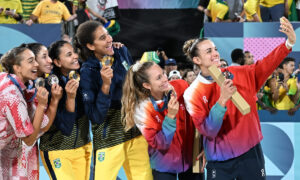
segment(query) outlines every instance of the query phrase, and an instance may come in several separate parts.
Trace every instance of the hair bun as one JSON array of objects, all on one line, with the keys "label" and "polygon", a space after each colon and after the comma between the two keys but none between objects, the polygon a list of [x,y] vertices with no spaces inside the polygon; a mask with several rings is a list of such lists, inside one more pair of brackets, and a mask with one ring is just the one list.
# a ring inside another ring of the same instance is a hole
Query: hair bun
[{"label": "hair bun", "polygon": [[192,59],[191,54],[191,48],[193,44],[196,40],[197,39],[192,39],[185,41],[185,42],[183,46],[183,52],[188,58]]}]

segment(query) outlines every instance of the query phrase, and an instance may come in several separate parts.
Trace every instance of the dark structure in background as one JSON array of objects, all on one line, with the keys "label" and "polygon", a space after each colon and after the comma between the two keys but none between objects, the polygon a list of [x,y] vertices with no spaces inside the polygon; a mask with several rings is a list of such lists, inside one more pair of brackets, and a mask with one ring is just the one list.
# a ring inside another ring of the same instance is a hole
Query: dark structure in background
[{"label": "dark structure in background", "polygon": [[143,52],[157,50],[160,46],[165,51],[168,57],[176,59],[177,62],[184,62],[186,59],[182,51],[183,42],[191,38],[199,37],[200,31],[203,26],[203,15],[196,10],[198,9],[120,9],[120,18],[118,21],[121,27],[121,32],[114,37],[114,41],[118,41],[124,43],[128,47],[131,54],[135,60],[141,57]]}]

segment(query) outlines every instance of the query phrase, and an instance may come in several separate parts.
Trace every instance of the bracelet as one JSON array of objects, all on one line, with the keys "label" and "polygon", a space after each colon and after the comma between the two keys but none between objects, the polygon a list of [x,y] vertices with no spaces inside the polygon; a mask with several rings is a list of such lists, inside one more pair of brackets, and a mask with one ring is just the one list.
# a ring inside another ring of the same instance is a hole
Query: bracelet
[{"label": "bracelet", "polygon": [[291,44],[288,40],[288,38],[285,43],[286,46],[292,47],[296,44]]}]

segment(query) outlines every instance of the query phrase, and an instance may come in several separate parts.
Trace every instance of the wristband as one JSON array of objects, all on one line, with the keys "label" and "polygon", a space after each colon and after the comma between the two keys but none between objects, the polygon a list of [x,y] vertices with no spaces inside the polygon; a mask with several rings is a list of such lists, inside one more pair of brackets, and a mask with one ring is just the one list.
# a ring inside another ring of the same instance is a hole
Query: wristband
[{"label": "wristband", "polygon": [[296,44],[291,44],[288,40],[288,38],[285,43],[286,46],[292,47]]}]

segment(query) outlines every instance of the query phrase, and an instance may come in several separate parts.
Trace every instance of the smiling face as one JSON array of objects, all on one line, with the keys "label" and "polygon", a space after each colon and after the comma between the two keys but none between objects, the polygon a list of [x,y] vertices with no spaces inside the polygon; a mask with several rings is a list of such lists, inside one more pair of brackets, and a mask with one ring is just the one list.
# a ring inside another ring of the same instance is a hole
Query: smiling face
[{"label": "smiling face", "polygon": [[228,67],[227,62],[221,60],[220,63],[221,63],[220,67],[223,68],[224,68]]},{"label": "smiling face", "polygon": [[88,42],[87,46],[90,50],[94,52],[95,56],[99,59],[103,59],[101,58],[106,55],[112,56],[114,53],[113,46],[112,48],[112,43],[113,39],[112,38],[107,31],[103,26],[99,26],[94,32],[94,39],[93,44],[89,44]]},{"label": "smiling face", "polygon": [[190,71],[188,72],[187,73],[186,78],[184,80],[188,82],[188,84],[191,84],[196,78],[196,73],[195,75],[194,71]]},{"label": "smiling face", "polygon": [[295,62],[293,61],[289,61],[289,62],[283,65],[283,67],[284,71],[285,71],[290,75],[294,72],[295,66]]},{"label": "smiling face", "polygon": [[25,83],[29,81],[29,80],[33,80],[37,78],[37,74],[38,64],[35,59],[35,57],[32,51],[28,49],[21,53],[22,60],[21,60],[19,65],[15,65],[13,66],[14,70],[14,73],[18,76],[16,77],[20,78],[23,83]]},{"label": "smiling face", "polygon": [[246,52],[245,55],[245,63],[246,65],[250,65],[254,63],[254,58],[253,60],[254,56],[249,52]]},{"label": "smiling face", "polygon": [[198,54],[198,56],[194,57],[193,58],[193,62],[198,65],[199,65],[201,70],[204,75],[208,75],[208,69],[211,65],[215,64],[218,68],[219,67],[221,66],[219,53],[215,45],[212,41],[208,40],[206,40],[197,44]]},{"label": "smiling face", "polygon": [[71,70],[78,70],[80,67],[78,59],[78,54],[74,52],[74,48],[69,43],[65,43],[59,50],[59,59],[54,59],[54,64],[60,68],[63,75],[67,76]]},{"label": "smiling face", "polygon": [[39,74],[50,74],[52,69],[52,61],[48,54],[48,51],[46,47],[45,46],[41,46],[41,48],[39,52],[37,53],[36,60],[37,61],[39,65],[38,68]]},{"label": "smiling face", "polygon": [[158,100],[162,98],[165,92],[169,91],[170,87],[167,76],[166,76],[161,68],[156,64],[155,64],[150,67],[150,68],[146,70],[146,72],[149,78],[149,83],[143,83],[144,88],[149,89],[151,93],[152,96]]}]

